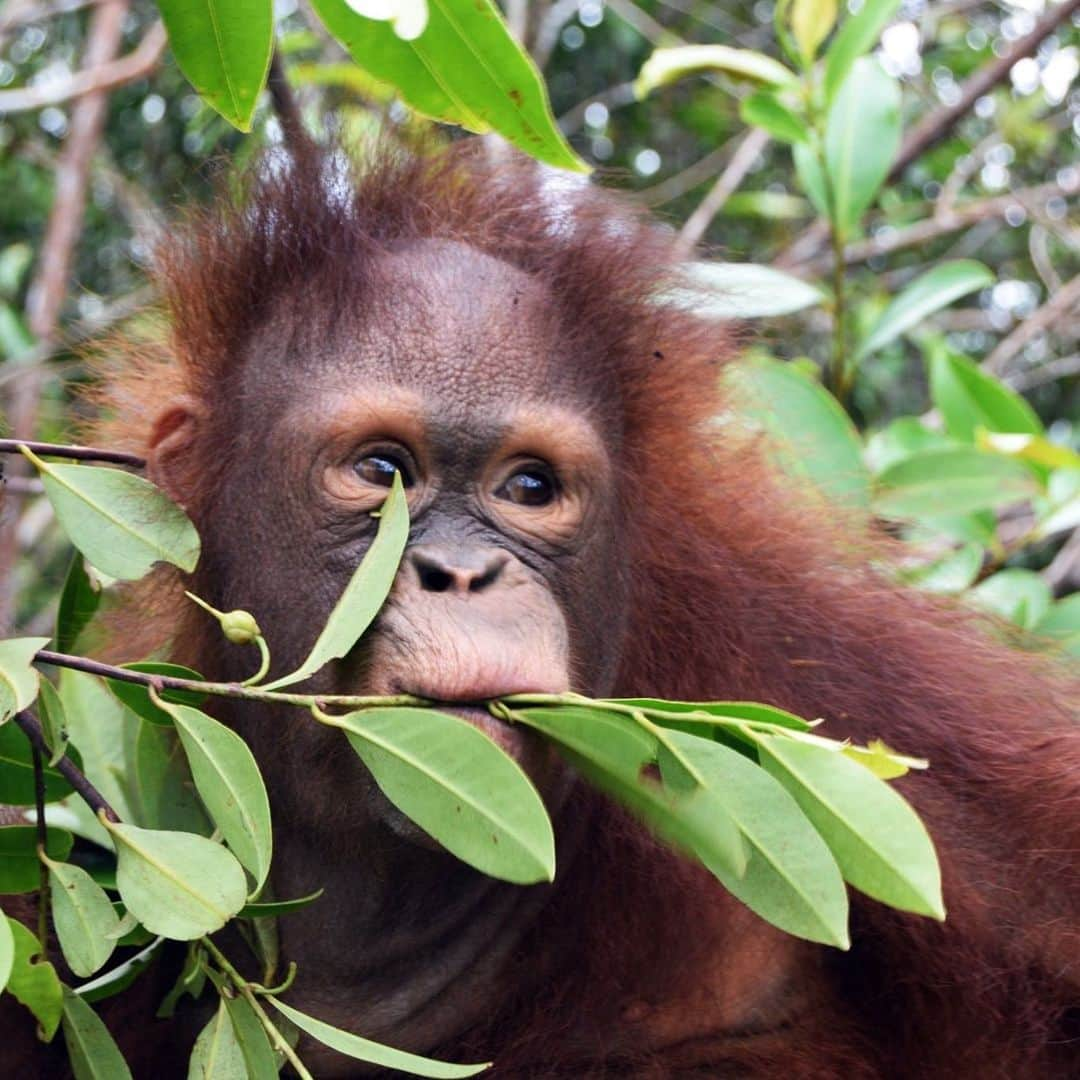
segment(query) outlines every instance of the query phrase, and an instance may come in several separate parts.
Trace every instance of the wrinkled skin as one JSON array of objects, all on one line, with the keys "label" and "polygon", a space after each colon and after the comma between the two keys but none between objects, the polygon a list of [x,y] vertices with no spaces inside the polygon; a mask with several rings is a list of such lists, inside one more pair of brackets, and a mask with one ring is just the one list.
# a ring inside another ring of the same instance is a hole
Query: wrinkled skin
[{"label": "wrinkled skin", "polygon": [[[617,530],[610,416],[560,359],[560,339],[543,290],[522,273],[457,244],[425,241],[385,257],[377,270],[393,305],[358,323],[349,338],[327,342],[324,354],[297,358],[273,328],[252,344],[235,462],[206,540],[196,586],[218,606],[247,608],[268,628],[276,675],[298,666],[375,534],[372,512],[387,495],[385,461],[403,465],[412,522],[409,544],[390,599],[359,650],[315,675],[306,689],[339,694],[412,694],[453,704],[520,762],[557,814],[573,782],[551,747],[465,704],[519,691],[602,693],[609,689],[619,644]],[[324,1019],[404,1047],[427,1047],[464,1029],[488,1006],[484,981],[493,979],[548,891],[546,886],[518,889],[479,875],[445,854],[386,801],[343,738],[297,714],[295,710],[239,709],[232,720],[257,753],[273,797],[276,831],[274,886],[278,896],[301,895],[323,885],[327,897],[299,919],[282,922],[284,955],[305,958],[291,1001]],[[182,402],[162,413],[150,473],[184,502],[175,466],[199,431],[200,416]],[[549,468],[559,489],[547,505],[522,505],[506,492],[508,479]],[[320,1077],[348,1064],[312,1050],[307,1054]],[[572,850],[577,832],[570,821],[558,829],[564,857]],[[224,675],[244,677],[246,656]],[[608,423],[608,446],[601,442],[597,420]],[[217,647],[203,667],[222,662]]]}]

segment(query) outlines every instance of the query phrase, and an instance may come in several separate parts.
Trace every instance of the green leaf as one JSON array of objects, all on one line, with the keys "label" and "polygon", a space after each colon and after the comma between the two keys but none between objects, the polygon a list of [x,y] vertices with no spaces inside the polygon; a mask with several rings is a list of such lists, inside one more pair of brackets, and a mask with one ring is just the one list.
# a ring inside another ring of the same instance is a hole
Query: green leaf
[{"label": "green leaf", "polygon": [[278,901],[258,901],[247,903],[237,917],[255,919],[277,917],[295,912],[309,906],[323,895],[325,889],[321,888],[307,895],[292,900]]},{"label": "green leaf", "polygon": [[756,264],[692,262],[683,267],[683,283],[659,293],[656,298],[657,303],[674,305],[692,311],[701,318],[721,320],[742,319],[783,315],[822,303],[824,295],[816,286],[766,266]]},{"label": "green leaf", "polygon": [[748,399],[748,415],[769,433],[780,464],[790,475],[810,481],[827,497],[846,507],[865,511],[870,505],[870,475],[863,460],[861,440],[850,418],[833,396],[818,383],[788,363],[759,358],[739,364],[729,374]]},{"label": "green leaf", "polygon": [[967,358],[942,346],[933,350],[928,360],[931,401],[940,412],[949,435],[972,444],[980,427],[992,432],[1042,434],[1044,426],[1024,399]]},{"label": "green leaf", "polygon": [[137,953],[121,964],[79,987],[78,993],[86,1002],[94,1002],[114,996],[124,991],[135,982],[137,978],[149,969],[157,954],[163,947],[165,938],[157,937]]},{"label": "green leaf", "polygon": [[105,891],[96,884],[87,872],[79,867],[46,858],[51,884],[51,907],[53,923],[64,958],[73,973],[84,978],[92,975],[109,959],[116,945],[116,939],[109,936],[119,927],[119,919]]},{"label": "green leaf", "polygon": [[1037,491],[1036,477],[1026,466],[1011,459],[965,447],[924,451],[905,459],[884,470],[878,479],[878,493],[874,502],[875,512],[887,517],[952,516],[1009,504],[1031,496]]},{"label": "green leaf", "polygon": [[792,150],[793,160],[800,186],[807,195],[818,214],[826,218],[830,217],[830,202],[827,179],[818,156],[809,144],[800,142],[793,145]]},{"label": "green leaf", "polygon": [[684,702],[644,698],[602,699],[613,703],[626,705],[646,711],[657,723],[662,723],[672,714],[698,713],[703,715],[694,719],[718,718],[748,720],[775,725],[795,730],[808,731],[812,727],[805,720],[785,710],[757,703],[726,701],[704,702]]},{"label": "green leaf", "polygon": [[390,801],[454,855],[488,875],[523,884],[553,880],[555,871],[554,837],[544,804],[526,775],[488,736],[462,718],[426,708],[375,708],[333,718]]},{"label": "green leaf", "polygon": [[975,581],[982,567],[984,559],[984,549],[980,544],[968,543],[929,563],[903,572],[901,576],[903,580],[928,591],[950,594],[960,593],[969,588]]},{"label": "green leaf", "polygon": [[268,72],[273,41],[273,9],[271,0],[159,0],[158,5],[178,66],[203,99],[233,125],[243,131],[250,130],[252,117]]},{"label": "green leaf", "polygon": [[1033,629],[1036,634],[1045,636],[1050,639],[1067,654],[1080,657],[1080,593],[1074,593],[1052,605],[1038,621]]},{"label": "green leaf", "polygon": [[871,435],[867,441],[865,456],[867,463],[873,472],[880,472],[899,461],[926,450],[944,448],[955,444],[940,432],[927,428],[917,417],[903,416],[894,420],[885,427]]},{"label": "green leaf", "polygon": [[489,1068],[490,1064],[456,1065],[437,1061],[394,1049],[341,1030],[307,1015],[283,1003],[276,996],[264,999],[303,1031],[321,1043],[349,1057],[392,1069],[396,1069],[417,1076],[448,1080],[473,1076]]},{"label": "green leaf", "polygon": [[779,100],[774,93],[767,90],[759,90],[741,101],[740,106],[740,117],[747,124],[761,128],[771,136],[781,141],[792,144],[809,142],[810,131],[805,121]]},{"label": "green leaf", "polygon": [[150,481],[122,470],[85,465],[47,463],[24,449],[39,471],[44,488],[59,521],[72,542],[94,566],[115,579],[136,580],[144,576],[158,560],[171,563],[188,572],[194,570],[199,554],[199,539],[194,527],[184,512]]},{"label": "green leaf", "polygon": [[[106,680],[108,687],[119,700],[136,714],[151,723],[172,727],[172,720],[168,713],[151,700],[148,686],[111,678]],[[142,661],[120,665],[125,669],[145,674],[203,681],[202,675],[190,668],[172,663],[153,661]],[[206,695],[194,691],[166,689],[158,694],[163,701],[197,707],[205,701]]]},{"label": "green leaf", "polygon": [[[40,865],[37,853],[37,828],[31,824],[0,827],[0,894],[20,894],[38,890],[40,883]],[[73,845],[73,835],[64,829],[48,827],[46,845],[48,854],[57,859],[67,859]]]},{"label": "green leaf", "polygon": [[[741,836],[716,793],[704,786],[682,794],[651,779],[650,768],[658,762],[658,741],[626,715],[579,706],[562,706],[555,708],[528,708],[514,711],[513,718],[556,742],[579,772],[638,816],[663,840],[695,858],[723,880],[722,873],[737,878],[746,868],[746,852]],[[669,740],[676,733],[668,729]]]},{"label": "green leaf", "polygon": [[315,673],[331,660],[343,657],[350,651],[374,619],[389,593],[408,538],[409,520],[407,500],[399,472],[395,474],[392,488],[381,509],[377,535],[338,601],[306,660],[296,671],[265,685],[262,689],[271,690],[291,685]]},{"label": "green leaf", "polygon": [[925,827],[907,802],[869,769],[841,754],[782,737],[758,736],[762,766],[787,788],[828,845],[845,879],[865,894],[899,909],[944,919],[940,872],[934,848]]},{"label": "green leaf", "polygon": [[[0,727],[0,804],[31,806],[35,804],[35,791],[31,744],[25,734],[14,724],[7,724]],[[43,771],[46,802],[54,802],[71,793],[72,787],[55,769],[46,765]],[[79,760],[78,755],[73,749],[68,754],[77,765]]]},{"label": "green leaf", "polygon": [[222,998],[232,1024],[233,1032],[240,1049],[247,1072],[241,1074],[240,1080],[277,1080],[278,1069],[267,1033],[248,1001],[240,996]]},{"label": "green leaf", "polygon": [[694,74],[717,72],[734,77],[773,86],[786,87],[797,85],[797,77],[790,69],[763,53],[720,45],[692,45],[670,48],[659,48],[653,52],[642,67],[634,86],[636,96],[641,100],[653,91]]},{"label": "green leaf", "polygon": [[38,674],[31,664],[35,654],[50,643],[48,638],[35,637],[0,640],[0,725],[12,716],[32,704],[38,693]]},{"label": "green leaf", "polygon": [[47,1041],[52,1039],[60,1023],[62,1008],[62,987],[54,966],[49,962],[40,960],[40,944],[34,934],[21,923],[8,917],[6,921],[13,940],[14,952],[11,970],[7,980],[6,991],[10,993],[35,1016]]},{"label": "green leaf", "polygon": [[787,791],[761,768],[737,752],[721,744],[674,731],[670,736],[678,742],[708,779],[710,788],[746,838],[750,855],[744,875],[739,879],[719,868],[710,867],[727,889],[764,919],[793,935],[846,949],[849,944],[847,927],[848,901],[841,877],[833,856]]},{"label": "green leaf", "polygon": [[52,767],[66,754],[68,740],[67,722],[62,702],[56,689],[46,678],[40,678],[39,683],[39,694],[37,708],[37,715],[45,742],[51,752],[48,763]]},{"label": "green leaf", "polygon": [[831,31],[836,22],[837,14],[837,0],[793,0],[790,17],[792,32],[803,60],[808,64],[812,63],[818,48]]},{"label": "green leaf", "polygon": [[3,991],[6,986],[13,967],[15,955],[15,945],[13,935],[6,917],[0,910],[0,991]]},{"label": "green leaf", "polygon": [[141,721],[126,728],[126,788],[132,810],[131,821],[145,828],[197,833],[208,836],[213,830],[195,789],[187,757],[176,730]]},{"label": "green leaf", "polygon": [[131,754],[140,720],[111,694],[103,680],[90,674],[70,669],[60,669],[58,687],[65,713],[71,742],[81,753],[82,771],[124,821],[137,821],[138,815],[130,795],[129,778],[132,768]]},{"label": "green leaf", "polygon": [[522,150],[548,164],[578,172],[589,172],[588,167],[571,149],[554,121],[543,80],[533,61],[511,35],[496,7],[488,0],[428,0],[428,24],[421,36],[411,41],[402,41],[388,23],[372,21],[355,13],[344,0],[313,0],[313,6],[331,34],[341,43],[360,66],[375,77],[396,87],[405,103],[423,115],[479,133],[495,131]]},{"label": "green leaf", "polygon": [[87,571],[83,556],[77,552],[73,557],[64,582],[57,612],[55,641],[57,650],[66,653],[74,652],[79,637],[98,611],[102,597],[101,589],[94,582]]},{"label": "green leaf", "polygon": [[220,998],[217,1012],[202,1030],[197,1038],[189,1061],[188,1080],[248,1080],[246,1063],[234,1030],[232,1021],[224,998]]},{"label": "green leaf", "polygon": [[[903,290],[889,305],[857,349],[853,358],[857,361],[887,345],[901,334],[915,326],[929,315],[946,307],[955,300],[994,283],[994,275],[978,261],[963,259],[940,263],[920,276]],[[950,429],[950,434],[957,434]]]},{"label": "green leaf", "polygon": [[884,72],[877,60],[858,60],[837,94],[828,114],[824,141],[825,163],[832,195],[831,204],[834,225],[842,237],[848,237],[876,196],[889,171],[899,146],[901,134],[900,89],[896,80]]},{"label": "green leaf", "polygon": [[847,15],[826,54],[824,85],[826,101],[830,102],[845,80],[855,62],[874,47],[884,29],[900,6],[900,0],[866,0],[856,15]]},{"label": "green leaf", "polygon": [[105,824],[116,844],[118,861],[117,884],[125,906],[151,932],[176,940],[190,940],[218,930],[243,907],[247,892],[244,871],[234,856],[219,844],[195,834],[149,830],[110,822]]},{"label": "green leaf", "polygon": [[131,1080],[131,1073],[119,1049],[105,1025],[86,1001],[79,995],[64,986],[62,999],[63,1015],[63,1032],[70,1064],[76,1080]]},{"label": "green leaf", "polygon": [[257,895],[265,882],[271,861],[272,837],[269,802],[264,783],[252,753],[243,739],[227,727],[196,709],[182,705],[165,705],[173,719],[188,758],[199,795],[229,847],[255,880],[253,895]]},{"label": "green leaf", "polygon": [[981,582],[970,591],[971,598],[982,607],[1028,630],[1033,630],[1047,614],[1054,599],[1050,587],[1038,573],[1022,568],[1011,568],[1000,571]]}]

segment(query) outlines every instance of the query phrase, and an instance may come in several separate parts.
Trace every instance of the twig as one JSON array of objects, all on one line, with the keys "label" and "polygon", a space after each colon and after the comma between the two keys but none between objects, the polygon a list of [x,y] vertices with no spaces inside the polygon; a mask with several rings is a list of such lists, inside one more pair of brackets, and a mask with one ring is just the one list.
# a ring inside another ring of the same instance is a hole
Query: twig
[{"label": "twig", "polygon": [[729,139],[697,161],[673,176],[652,186],[633,193],[630,198],[652,208],[677,199],[714,175],[730,156],[734,140]]},{"label": "twig", "polygon": [[538,67],[544,69],[558,40],[560,32],[565,24],[576,15],[579,7],[579,0],[557,0],[546,12],[538,27],[535,41],[532,50],[533,57]]},{"label": "twig", "polygon": [[152,688],[159,694],[165,690],[179,690],[221,697],[287,704],[309,707],[314,703],[357,708],[378,706],[423,705],[431,704],[425,699],[406,694],[390,696],[300,694],[266,690],[237,683],[214,682],[145,673],[96,661],[88,658],[42,649],[35,654],[35,662],[77,670],[98,676]]},{"label": "twig", "polygon": [[302,115],[294,92],[286,74],[279,51],[275,50],[271,60],[268,76],[267,85],[275,113],[281,125],[286,145],[295,155],[307,156],[314,148],[314,142],[304,126]]},{"label": "twig", "polygon": [[661,43],[676,44],[681,43],[682,39],[672,31],[664,26],[631,0],[605,0],[606,6],[647,40],[655,46]]},{"label": "twig", "polygon": [[[103,813],[110,821],[119,822],[120,818],[101,794],[90,782],[78,767],[65,755],[56,762],[55,768],[95,813]],[[49,753],[40,725],[35,717],[27,711],[20,711],[14,715],[13,720],[27,736],[34,747],[41,753]]]},{"label": "twig", "polygon": [[1028,370],[1006,374],[1003,379],[1009,386],[1018,391],[1025,391],[1050,382],[1080,374],[1080,352],[1071,355],[1054,359]]},{"label": "twig", "polygon": [[[57,162],[55,173],[55,194],[40,251],[40,261],[28,291],[26,310],[29,327],[43,348],[53,349],[73,257],[83,223],[90,164],[104,125],[108,95],[95,91],[79,98],[72,107],[69,132]],[[82,70],[91,72],[110,62],[120,48],[128,0],[105,0],[92,11]],[[40,371],[13,384],[7,401],[11,436],[28,440],[34,433],[44,372]],[[16,515],[0,526],[0,636],[8,631],[14,619],[14,564],[17,556]],[[14,475],[20,475],[21,463],[15,463]]]},{"label": "twig", "polygon": [[[45,783],[42,750],[36,743],[31,742],[31,756],[34,780],[37,844],[39,852],[47,855],[47,839],[48,835],[45,817]],[[48,960],[48,922],[50,881],[48,867],[39,854],[38,866],[39,870],[39,881],[37,923],[37,933],[41,957]]]},{"label": "twig", "polygon": [[[107,92],[147,76],[155,69],[163,54],[166,43],[166,35],[162,23],[156,22],[133,50],[121,59],[108,58],[86,66],[64,81],[0,91],[0,115],[34,110],[93,95]],[[113,5],[109,3],[101,3],[102,10]]]},{"label": "twig", "polygon": [[1019,323],[1015,329],[995,347],[984,362],[983,367],[994,374],[1001,375],[1013,359],[1031,340],[1050,329],[1059,318],[1066,315],[1075,305],[1080,304],[1080,273],[1063,286],[1044,304],[1031,315]]},{"label": "twig", "polygon": [[1042,572],[1042,576],[1055,592],[1067,587],[1080,575],[1080,529],[1076,529],[1059,550],[1051,562]]},{"label": "twig", "polygon": [[927,115],[909,131],[890,170],[890,179],[897,177],[916,158],[947,135],[955,125],[972,107],[977,100],[1007,78],[1012,67],[1020,60],[1032,54],[1049,35],[1080,9],[1080,0],[1065,0],[1060,4],[1050,7],[1029,33],[1016,41],[1006,53],[978,70],[964,82],[955,103],[942,107]]},{"label": "twig", "polygon": [[9,3],[10,10],[6,10],[0,17],[0,38],[11,30],[24,25],[40,22],[77,11],[100,2],[100,0],[56,0],[52,3],[26,3],[20,4],[13,2]]},{"label": "twig", "polygon": [[[959,98],[953,105],[943,107],[929,114],[908,133],[890,169],[887,180],[894,180],[924,151],[946,136],[963,115],[967,113],[978,99],[1007,77],[1014,64],[1036,50],[1039,44],[1080,7],[1080,0],[1065,0],[1060,4],[1050,8],[1029,34],[1015,42],[1009,51],[977,71],[962,85]],[[811,259],[829,237],[828,224],[818,220],[801,233],[772,263],[779,268],[790,268]]]},{"label": "twig", "polygon": [[769,143],[770,137],[763,129],[753,128],[743,136],[730,162],[702,202],[686,222],[679,235],[677,247],[683,257],[688,257],[726,201],[740,185],[760,154]]},{"label": "twig", "polygon": [[145,468],[146,460],[131,453],[82,446],[9,439],[0,439],[0,453],[13,454],[21,454],[20,447],[25,447],[37,454],[83,461],[98,461],[136,468]]},{"label": "twig", "polygon": [[[1003,217],[1009,209],[1056,195],[1069,196],[1075,194],[1078,188],[1067,189],[1054,181],[1005,194],[959,204],[945,211],[902,228],[891,230],[879,236],[849,245],[845,248],[845,261],[848,265],[862,263],[873,257],[889,254],[895,251],[923,244],[980,222]],[[802,276],[814,276],[829,269],[833,262],[833,252],[828,252],[807,261],[785,264],[789,270]]]},{"label": "twig", "polygon": [[588,107],[595,103],[617,108],[633,104],[635,100],[634,84],[632,81],[618,84],[591,96],[578,103],[558,118],[558,125],[564,135],[574,134],[584,125],[585,117]]}]

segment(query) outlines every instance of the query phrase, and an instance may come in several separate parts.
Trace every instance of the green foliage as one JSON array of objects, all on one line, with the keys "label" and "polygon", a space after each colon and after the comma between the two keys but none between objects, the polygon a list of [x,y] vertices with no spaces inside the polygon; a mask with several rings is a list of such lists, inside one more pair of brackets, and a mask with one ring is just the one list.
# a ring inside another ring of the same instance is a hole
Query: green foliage
[{"label": "green foliage", "polygon": [[412,1075],[446,1080],[474,1076],[487,1069],[489,1065],[453,1065],[424,1058],[418,1055],[395,1050],[339,1029],[309,1016],[285,1004],[276,998],[269,998],[269,1003],[300,1029],[322,1043],[351,1058],[406,1072]]},{"label": "green foliage", "polygon": [[319,670],[329,661],[344,656],[354,645],[373,620],[389,592],[395,570],[399,562],[408,537],[408,510],[406,498],[399,474],[395,474],[392,489],[379,512],[380,518],[377,535],[335,607],[307,658],[296,671],[267,684],[267,689],[279,689],[298,682]]},{"label": "green foliage", "polygon": [[462,719],[429,709],[403,708],[373,708],[336,717],[316,714],[323,722],[341,728],[389,800],[451,852],[486,874],[523,884],[555,879],[554,837],[543,803],[526,775],[492,740]]},{"label": "green foliage", "polygon": [[[378,7],[316,0],[317,15],[356,63],[342,62],[298,16],[285,16],[280,49],[309,121],[331,108],[345,137],[369,130],[384,108],[414,132],[429,118],[501,136],[548,164],[583,172],[592,160],[638,172],[638,149],[656,144],[671,176],[751,126],[773,138],[745,175],[752,189],[729,192],[714,233],[733,261],[688,263],[680,282],[655,297],[712,320],[782,318],[756,355],[728,375],[747,411],[717,418],[721,437],[765,436],[778,466],[834,504],[851,528],[871,530],[888,518],[902,555],[882,572],[1008,620],[1018,643],[1080,657],[1080,596],[1056,596],[1048,566],[1080,523],[1080,460],[1067,380],[1022,394],[978,360],[999,333],[997,286],[1069,277],[1068,225],[1045,197],[1023,203],[1030,220],[964,239],[979,257],[951,258],[952,234],[892,250],[892,238],[915,225],[940,224],[991,186],[980,163],[1011,151],[1013,180],[1036,187],[1071,166],[1067,111],[1042,94],[990,90],[979,110],[900,176],[892,176],[904,129],[939,91],[990,60],[1004,38],[972,44],[998,14],[970,26],[950,15],[921,27],[923,76],[899,70],[889,50],[871,57],[899,2],[868,0],[853,15],[831,0],[792,0],[775,5],[776,41],[763,40],[758,9],[724,11],[731,42],[675,45],[705,25],[644,3],[674,33],[651,52],[636,30],[608,11],[578,51],[569,32],[556,42],[550,87],[572,146],[556,122],[538,69],[487,0],[440,0]],[[229,640],[258,645],[263,664],[245,684],[223,688],[156,658],[123,665],[136,683],[64,668],[53,686],[33,666],[46,637],[0,641],[0,801],[31,807],[40,794],[49,824],[43,864],[34,825],[0,828],[0,894],[35,891],[45,865],[51,886],[51,925],[79,990],[64,987],[34,933],[0,916],[0,986],[29,1008],[49,1038],[60,1023],[77,1080],[130,1075],[90,1002],[123,991],[146,970],[165,938],[190,942],[186,966],[161,1012],[169,1015],[181,994],[217,993],[220,1003],[191,1055],[190,1076],[274,1077],[284,1057],[304,1076],[291,1025],[347,1056],[422,1076],[473,1076],[487,1066],[443,1064],[382,1046],[298,1012],[238,973],[207,935],[237,921],[269,973],[277,961],[274,921],[319,899],[259,900],[273,854],[268,795],[249,748],[201,707],[217,694],[252,699],[301,682],[353,649],[386,598],[410,528],[400,481],[381,511],[377,537],[299,669],[266,682],[270,647],[247,612],[216,613]],[[939,865],[923,825],[888,781],[927,764],[874,742],[863,748],[825,739],[805,719],[751,702],[588,701],[538,695],[489,704],[493,722],[521,724],[553,743],[580,771],[772,924],[809,940],[847,947],[847,883],[885,904],[942,919]],[[116,205],[138,200],[132,177],[145,178],[155,202],[170,202],[205,154],[217,148],[243,158],[275,137],[260,103],[274,32],[269,0],[160,1],[175,59],[207,104],[254,138],[241,144],[166,64],[151,85],[117,92],[107,125],[116,163],[101,162],[76,277],[107,297],[139,284]],[[446,849],[483,872],[518,882],[549,881],[556,873],[552,824],[529,779],[480,727],[412,700],[357,699],[333,706],[297,693],[287,699],[341,732],[388,799]],[[78,550],[59,593],[55,649],[85,651],[116,594],[108,579],[138,580],[160,561],[191,571],[200,550],[191,522],[147,481],[118,469],[46,462],[29,452],[58,521],[26,557],[23,623],[46,627],[71,540]],[[0,121],[6,199],[0,227],[23,239],[0,249],[0,386],[37,354],[20,304],[52,177],[20,150],[42,138],[33,122]],[[62,757],[83,774],[122,820],[102,822],[55,767]],[[36,711],[47,752],[38,793],[31,744],[14,713]],[[44,433],[60,440],[66,399],[53,380],[43,401]],[[797,258],[815,211],[833,244]],[[46,55],[19,65],[17,79],[31,83],[45,70]],[[693,186],[667,208],[675,219],[701,200]],[[1052,51],[1074,47],[1077,29],[1064,26]],[[148,119],[153,96],[168,103],[159,127]],[[985,329],[955,329],[960,314]]]},{"label": "green foliage", "polygon": [[589,170],[567,145],[552,116],[543,82],[534,64],[513,39],[491,0],[429,0],[429,25],[416,40],[403,41],[390,26],[361,17],[343,0],[313,0],[313,6],[326,26],[362,68],[395,87],[404,101],[422,115],[481,133],[494,130],[531,155],[552,165],[576,171]]},{"label": "green foliage", "polygon": [[77,1080],[131,1080],[131,1073],[109,1031],[90,1006],[80,995],[64,986],[62,999],[63,1015],[63,1033],[71,1066]]},{"label": "green foliage", "polygon": [[136,580],[144,576],[158,560],[171,563],[191,573],[199,557],[199,539],[192,524],[183,511],[146,479],[118,470],[92,466],[46,463],[24,447],[23,452],[37,467],[48,497],[63,528],[77,548],[96,568],[116,579]]},{"label": "green foliage", "polygon": [[253,115],[269,69],[273,40],[273,10],[271,0],[157,0],[174,56],[181,70],[204,99],[228,121],[243,131],[250,130]]},{"label": "green foliage", "polygon": [[[40,865],[37,852],[37,827],[28,825],[0,826],[0,894],[20,894],[34,891],[40,885]],[[46,847],[49,854],[60,860],[68,858],[73,842],[72,834],[66,830],[50,827],[47,831]]]}]

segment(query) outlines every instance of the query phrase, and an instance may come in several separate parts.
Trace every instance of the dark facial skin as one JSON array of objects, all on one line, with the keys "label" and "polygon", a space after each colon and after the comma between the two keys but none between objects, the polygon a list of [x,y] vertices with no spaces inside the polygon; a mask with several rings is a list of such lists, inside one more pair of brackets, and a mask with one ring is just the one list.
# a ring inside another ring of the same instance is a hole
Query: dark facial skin
[{"label": "dark facial skin", "polygon": [[[556,814],[561,872],[574,847],[575,822],[558,820],[572,778],[547,746],[467,705],[517,691],[602,693],[609,687],[620,643],[622,587],[614,556],[617,521],[612,461],[597,431],[611,429],[610,404],[591,398],[584,358],[580,377],[568,368],[546,291],[523,273],[458,244],[426,242],[384,257],[378,268],[383,308],[363,319],[343,319],[334,338],[303,354],[279,333],[254,342],[242,385],[243,416],[228,477],[208,524],[198,586],[215,604],[252,610],[269,637],[277,675],[301,662],[375,534],[374,518],[396,468],[406,482],[412,525],[410,541],[389,602],[359,649],[315,676],[305,688],[330,693],[416,694],[448,703],[519,760]],[[285,898],[324,886],[327,894],[301,918],[282,923],[284,953],[302,962],[293,1001],[328,1021],[404,1047],[424,1048],[461,1030],[484,1013],[500,966],[548,893],[547,887],[519,888],[483,878],[443,852],[385,800],[343,738],[294,712],[241,707],[228,718],[251,743],[267,777],[275,812],[275,891]],[[309,1060],[319,1076],[333,1076],[343,1060]],[[233,652],[226,677],[248,674]],[[156,467],[167,475],[167,453]]]}]

